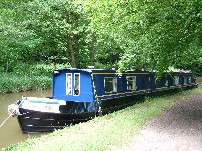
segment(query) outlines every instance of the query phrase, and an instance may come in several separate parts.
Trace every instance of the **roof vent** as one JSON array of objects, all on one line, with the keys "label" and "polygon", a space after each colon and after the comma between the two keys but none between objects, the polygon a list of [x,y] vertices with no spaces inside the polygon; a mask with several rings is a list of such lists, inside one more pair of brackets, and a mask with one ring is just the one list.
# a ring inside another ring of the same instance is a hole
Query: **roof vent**
[{"label": "roof vent", "polygon": [[94,66],[89,66],[86,68],[90,69],[94,69]]}]

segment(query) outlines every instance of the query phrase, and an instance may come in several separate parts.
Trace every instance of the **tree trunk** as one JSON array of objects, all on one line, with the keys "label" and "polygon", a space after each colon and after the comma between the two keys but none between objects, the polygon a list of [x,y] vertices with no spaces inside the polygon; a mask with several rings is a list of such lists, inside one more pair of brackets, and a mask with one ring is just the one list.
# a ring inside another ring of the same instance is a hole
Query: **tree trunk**
[{"label": "tree trunk", "polygon": [[[79,33],[77,32],[74,37],[75,42],[74,47],[75,45],[74,49],[75,47],[75,54],[76,58],[75,59],[75,63],[78,69],[79,67],[80,69],[80,63],[79,58],[80,60],[79,53]],[[75,14],[74,15],[75,29],[77,29],[78,32],[78,16],[79,15]]]},{"label": "tree trunk", "polygon": [[95,46],[94,43],[95,39],[94,32],[92,35],[92,38],[90,50],[90,65],[93,66],[94,66],[95,50]]},{"label": "tree trunk", "polygon": [[75,55],[75,53],[73,49],[73,45],[72,47],[73,44],[71,35],[69,33],[68,37],[68,41],[70,52],[71,58],[70,59],[70,63],[72,68],[76,68]]}]

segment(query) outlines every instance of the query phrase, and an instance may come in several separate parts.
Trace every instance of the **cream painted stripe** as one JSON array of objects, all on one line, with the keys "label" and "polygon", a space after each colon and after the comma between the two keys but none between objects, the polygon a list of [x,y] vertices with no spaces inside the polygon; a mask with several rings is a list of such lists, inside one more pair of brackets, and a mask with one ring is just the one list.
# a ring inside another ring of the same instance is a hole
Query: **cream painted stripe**
[{"label": "cream painted stripe", "polygon": [[152,89],[148,89],[146,90],[142,90],[129,92],[122,93],[118,93],[105,95],[99,96],[95,96],[95,98],[101,98],[107,96],[116,96],[121,94],[125,95],[123,94],[134,94],[136,92],[147,92],[145,91],[150,90]]},{"label": "cream painted stripe", "polygon": [[111,74],[122,75],[122,74],[126,75],[137,74],[135,75],[141,74],[139,75],[145,74],[145,75],[150,73],[92,73],[93,75],[96,74],[94,75],[99,74],[103,74],[103,75],[107,74]]}]

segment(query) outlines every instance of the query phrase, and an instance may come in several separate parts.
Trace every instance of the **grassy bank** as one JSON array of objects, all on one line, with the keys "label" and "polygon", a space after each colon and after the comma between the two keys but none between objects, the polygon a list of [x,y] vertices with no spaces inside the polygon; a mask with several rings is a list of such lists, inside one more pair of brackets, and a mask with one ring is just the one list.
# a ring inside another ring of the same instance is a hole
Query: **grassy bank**
[{"label": "grassy bank", "polygon": [[96,118],[88,122],[79,124],[65,128],[66,129],[56,131],[48,135],[45,135],[39,138],[31,139],[21,143],[12,145],[5,149],[1,149],[4,151],[19,151],[23,150],[28,151],[32,150],[49,151],[61,150],[68,151],[102,151],[107,151],[112,149],[123,145],[127,145],[132,139],[137,132],[142,126],[147,121],[153,118],[158,115],[162,114],[165,109],[173,105],[186,97],[187,98],[202,92],[202,88],[200,87],[193,90],[183,92],[173,95],[164,97],[154,98],[146,98],[145,102],[137,104],[120,111],[104,116],[100,118]]},{"label": "grassy bank", "polygon": [[51,77],[50,76],[40,75],[42,76],[32,75],[32,76],[20,74],[8,73],[6,74],[0,74],[0,93],[15,92],[17,92],[31,90],[46,89],[51,87],[52,81]]}]

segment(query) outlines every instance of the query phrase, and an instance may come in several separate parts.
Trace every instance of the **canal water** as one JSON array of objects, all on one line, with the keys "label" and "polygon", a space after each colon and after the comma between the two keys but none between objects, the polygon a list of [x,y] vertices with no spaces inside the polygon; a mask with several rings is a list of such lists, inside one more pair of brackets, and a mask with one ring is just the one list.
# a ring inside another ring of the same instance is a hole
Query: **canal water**
[{"label": "canal water", "polygon": [[[43,133],[23,134],[21,131],[16,117],[12,117],[12,115],[4,124],[1,128],[0,126],[0,149],[7,147],[12,144],[15,144],[25,140],[29,138],[35,137],[39,137],[42,135],[44,135],[44,133]],[[23,96],[32,97],[30,96],[37,97],[42,97],[51,96],[51,90],[42,90],[40,91],[29,91],[25,92],[13,93],[0,94],[0,125],[2,124],[4,120],[8,117],[7,107],[14,102],[19,99]]]}]

